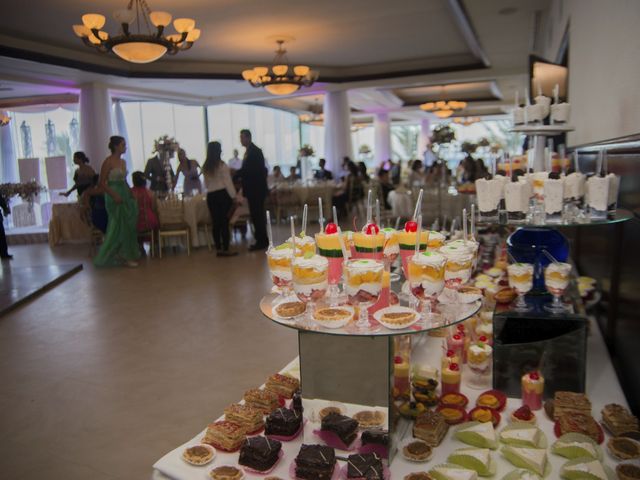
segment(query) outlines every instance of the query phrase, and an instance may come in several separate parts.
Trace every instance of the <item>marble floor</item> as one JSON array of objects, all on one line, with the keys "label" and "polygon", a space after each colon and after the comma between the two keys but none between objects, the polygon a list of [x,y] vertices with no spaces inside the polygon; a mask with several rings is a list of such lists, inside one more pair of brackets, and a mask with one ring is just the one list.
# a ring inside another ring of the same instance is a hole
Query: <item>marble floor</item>
[{"label": "marble floor", "polygon": [[152,464],[169,450],[175,448],[220,415],[226,405],[241,398],[243,390],[261,384],[269,374],[281,368],[297,354],[297,337],[294,331],[273,324],[259,315],[257,302],[270,284],[263,253],[244,253],[234,258],[219,258],[202,248],[188,257],[184,252],[144,262],[136,269],[95,270],[89,261],[87,246],[64,246],[51,250],[47,244],[11,247],[14,266],[58,264],[82,261],[85,269],[50,291],[0,319],[0,477],[14,480],[31,479],[149,479]]}]

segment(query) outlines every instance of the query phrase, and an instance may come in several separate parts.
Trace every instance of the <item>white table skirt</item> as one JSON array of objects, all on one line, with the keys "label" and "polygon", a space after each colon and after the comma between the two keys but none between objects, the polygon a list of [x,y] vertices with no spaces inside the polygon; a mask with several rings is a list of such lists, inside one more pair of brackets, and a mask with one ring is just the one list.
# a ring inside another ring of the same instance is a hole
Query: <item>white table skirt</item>
[{"label": "white table skirt", "polygon": [[[599,421],[602,407],[609,403],[617,403],[628,407],[602,337],[595,321],[591,318],[588,345],[587,370],[587,392],[592,404],[592,415]],[[211,464],[204,467],[193,467],[182,461],[181,456],[184,449],[199,442],[204,434],[203,430],[186,443],[168,453],[153,465],[154,470],[152,476],[153,480],[199,480],[206,477],[206,473],[216,466],[224,464],[237,465],[238,453],[228,453],[220,452]],[[434,466],[445,462],[448,455],[457,449],[470,446],[452,438],[453,426],[440,446],[434,449],[434,455],[428,463],[413,463],[404,459],[400,453],[396,455],[391,470],[393,480],[399,480],[409,473],[428,470]],[[294,441],[282,443],[285,455],[271,475],[289,478],[288,469],[303,441],[316,443],[307,424],[304,434]],[[417,362],[440,366],[441,344],[443,339],[422,335],[423,344],[414,349],[414,357]],[[536,415],[538,420],[538,425],[546,435],[550,446],[556,438],[553,432],[553,423],[547,419],[543,411],[537,411]],[[497,465],[497,473],[494,478],[499,479],[515,468],[496,451],[492,451],[492,455]],[[548,478],[559,478],[560,468],[568,459],[554,455],[547,449],[552,472]],[[521,399],[509,398],[498,430],[509,424],[508,416],[513,410],[521,405]],[[482,390],[474,390],[463,384],[461,391],[467,396],[472,404]],[[607,453],[604,454],[604,463],[614,469],[617,462]],[[282,370],[289,373],[293,365],[297,364],[297,359]],[[260,476],[245,474],[245,478],[265,478]],[[606,453],[606,438],[601,447]]]}]

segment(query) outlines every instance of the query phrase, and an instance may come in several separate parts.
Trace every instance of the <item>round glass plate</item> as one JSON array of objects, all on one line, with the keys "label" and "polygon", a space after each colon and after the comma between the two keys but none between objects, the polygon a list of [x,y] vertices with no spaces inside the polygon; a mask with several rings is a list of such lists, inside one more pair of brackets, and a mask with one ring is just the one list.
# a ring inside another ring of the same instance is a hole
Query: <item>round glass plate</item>
[{"label": "round glass plate", "polygon": [[546,229],[551,228],[574,227],[584,227],[614,224],[624,222],[633,218],[633,214],[629,210],[618,209],[615,214],[611,214],[605,219],[592,219],[588,217],[582,219],[564,220],[552,222],[535,223],[527,221],[520,221],[492,222],[488,222],[480,220],[476,220],[476,226],[481,227],[503,225],[532,228],[542,228]]},{"label": "round glass plate", "polygon": [[361,336],[389,336],[422,333],[440,329],[463,321],[477,313],[481,306],[481,301],[463,304],[437,304],[437,310],[438,314],[436,319],[426,324],[421,320],[405,329],[389,329],[381,325],[370,316],[370,321],[373,331],[360,331],[351,327],[356,323],[356,318],[343,327],[330,329],[320,326],[317,322],[293,321],[281,319],[273,314],[272,309],[275,294],[269,294],[261,299],[260,304],[261,313],[274,322],[293,329],[332,335]]}]

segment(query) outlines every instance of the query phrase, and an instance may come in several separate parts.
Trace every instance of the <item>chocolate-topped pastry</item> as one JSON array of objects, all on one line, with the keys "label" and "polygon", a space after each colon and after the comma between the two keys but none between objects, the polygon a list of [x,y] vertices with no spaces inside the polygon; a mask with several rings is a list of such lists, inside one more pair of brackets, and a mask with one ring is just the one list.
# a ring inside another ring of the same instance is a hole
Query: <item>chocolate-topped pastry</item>
[{"label": "chocolate-topped pastry", "polygon": [[321,430],[333,432],[343,441],[346,446],[349,446],[355,439],[357,435],[358,423],[356,420],[346,416],[332,412],[323,418],[321,424]]},{"label": "chocolate-topped pastry", "polygon": [[303,411],[302,398],[300,390],[296,390],[293,395],[292,400],[292,409],[297,411],[300,413],[304,412]]},{"label": "chocolate-topped pastry", "polygon": [[357,454],[349,455],[348,459],[347,478],[351,479],[382,480],[383,478],[383,468],[381,459],[376,453],[369,453],[367,454]]},{"label": "chocolate-topped pastry", "polygon": [[238,463],[242,465],[261,472],[265,472],[271,469],[278,460],[281,447],[281,443],[277,440],[267,438],[263,436],[257,436],[246,438],[241,447]]},{"label": "chocolate-topped pastry", "polygon": [[389,435],[387,430],[375,429],[369,429],[362,432],[361,438],[362,446],[370,444],[388,446],[389,442]]},{"label": "chocolate-topped pastry", "polygon": [[331,479],[336,463],[335,453],[333,448],[321,445],[309,445],[303,444],[300,449],[295,461],[295,474],[297,478],[312,480],[327,480]]},{"label": "chocolate-topped pastry", "polygon": [[270,435],[292,436],[299,430],[303,419],[302,415],[299,411],[283,408],[278,408],[267,417],[266,421],[265,434]]}]

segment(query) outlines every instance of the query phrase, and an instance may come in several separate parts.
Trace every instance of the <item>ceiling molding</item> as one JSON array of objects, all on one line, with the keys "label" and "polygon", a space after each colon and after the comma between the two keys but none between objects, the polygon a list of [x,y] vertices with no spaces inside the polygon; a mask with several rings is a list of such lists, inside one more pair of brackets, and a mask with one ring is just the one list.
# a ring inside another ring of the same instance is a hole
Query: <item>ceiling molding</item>
[{"label": "ceiling molding", "polygon": [[79,102],[79,95],[67,93],[69,94],[48,95],[44,95],[24,97],[20,97],[0,100],[0,108],[4,109],[17,108],[38,105],[49,105],[74,104]]},{"label": "ceiling molding", "polygon": [[463,4],[462,0],[447,0],[447,4],[455,22],[468,47],[478,61],[480,63],[486,68],[490,67],[490,61],[482,46],[466,9]]}]

